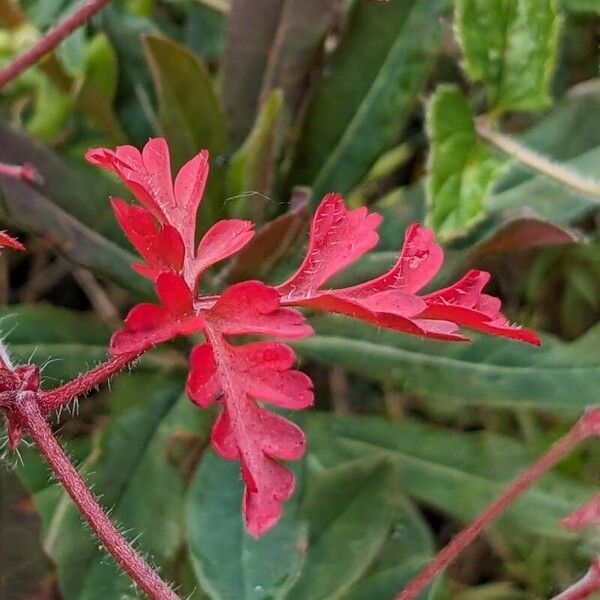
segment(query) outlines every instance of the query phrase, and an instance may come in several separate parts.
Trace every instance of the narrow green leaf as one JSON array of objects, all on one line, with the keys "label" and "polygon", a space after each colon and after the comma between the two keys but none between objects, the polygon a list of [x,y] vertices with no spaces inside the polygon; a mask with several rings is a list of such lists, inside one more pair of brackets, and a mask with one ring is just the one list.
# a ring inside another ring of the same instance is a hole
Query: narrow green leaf
[{"label": "narrow green leaf", "polygon": [[319,335],[292,344],[301,354],[334,365],[341,366],[370,378],[398,385],[410,392],[431,398],[459,403],[520,407],[527,406],[566,411],[580,411],[597,402],[597,391],[600,385],[600,360],[594,349],[600,342],[600,327],[595,327],[574,342],[564,343],[545,335],[542,349],[511,341],[481,336],[469,344],[445,344],[402,335],[392,331],[381,330],[346,319],[326,317],[313,320]]},{"label": "narrow green leaf", "polygon": [[555,0],[457,0],[455,17],[457,34],[464,53],[464,68],[473,79],[482,81],[486,87],[491,108],[497,113],[512,110],[536,110],[544,107],[550,103],[550,87],[557,50],[560,19]]},{"label": "narrow green leaf", "polygon": [[223,116],[208,72],[202,62],[184,47],[165,37],[152,34],[147,34],[142,37],[145,52],[156,87],[159,104],[159,116],[162,132],[168,140],[174,168],[178,168],[203,148],[208,149],[211,154],[211,172],[202,205],[203,227],[207,228],[222,215],[224,199],[224,167],[219,166],[219,156],[225,152],[228,143]]},{"label": "narrow green leaf", "polygon": [[503,164],[492,156],[486,147],[478,139],[475,131],[472,111],[468,101],[455,85],[440,85],[429,103],[427,114],[427,124],[431,147],[429,156],[427,189],[430,206],[429,222],[441,238],[447,240],[465,233],[475,224],[483,218],[486,197]]},{"label": "narrow green leaf", "polygon": [[385,4],[366,2],[355,3],[340,44],[326,65],[307,111],[303,129],[295,155],[295,161],[290,178],[292,184],[312,185],[315,204],[326,192],[335,191],[347,194],[361,181],[381,154],[393,146],[415,104],[429,73],[440,43],[442,30],[440,18],[448,4],[445,0],[407,0]]},{"label": "narrow green leaf", "polygon": [[151,295],[151,284],[132,270],[129,265],[135,261],[135,256],[116,244],[125,242],[119,231],[108,201],[109,195],[123,192],[122,188],[114,184],[95,169],[78,164],[70,168],[49,150],[28,137],[0,124],[0,161],[12,164],[30,162],[36,166],[45,181],[39,186],[7,178],[0,179],[0,223],[10,223],[24,230],[43,235],[52,242],[56,250],[65,254],[69,259],[111,279],[120,285],[141,295]]},{"label": "narrow green leaf", "polygon": [[241,142],[248,134],[264,102],[275,89],[282,88],[287,106],[293,114],[306,90],[307,75],[319,57],[323,39],[337,12],[337,0],[232,0],[228,23],[228,36],[224,61],[222,91],[223,102],[232,136],[236,142]]},{"label": "narrow green leaf", "polygon": [[[232,159],[227,181],[227,196],[236,199],[234,213],[242,218],[257,217],[264,213],[265,199],[269,194],[273,180],[275,167],[280,147],[280,140],[277,134],[283,102],[283,90],[275,90],[266,101],[251,131],[243,144],[234,155]],[[247,197],[237,198],[241,195]]]},{"label": "narrow green leaf", "polygon": [[309,523],[309,549],[306,565],[298,582],[288,596],[289,600],[316,600],[337,598],[351,587],[365,572],[383,546],[391,524],[390,490],[392,467],[387,461],[367,459],[344,464],[336,468],[315,473],[312,481],[308,480],[303,505],[303,511]]},{"label": "narrow green leaf", "polygon": [[[340,417],[323,413],[312,413],[307,427],[312,446],[326,468],[337,465],[342,461],[365,456],[383,456],[392,462],[397,470],[397,486],[406,493],[462,520],[469,521],[504,489],[506,485],[536,458],[524,447],[511,439],[486,432],[465,433],[406,419],[400,422],[391,422],[375,417]],[[560,527],[559,520],[589,498],[592,492],[589,487],[551,472],[531,490],[523,495],[507,512],[499,523],[509,531],[527,531],[563,539],[573,535]]]},{"label": "narrow green leaf", "polygon": [[[157,376],[146,379],[145,385],[135,387],[143,400],[117,415],[106,428],[96,450],[86,464],[87,478],[97,494],[101,494],[103,506],[112,507],[111,517],[133,537],[140,534],[137,545],[143,553],[149,553],[153,563],[164,568],[177,552],[183,538],[183,480],[170,460],[169,446],[173,443],[173,436],[182,431],[204,436],[208,424],[207,413],[198,410],[185,395],[181,397],[179,380]],[[104,553],[81,522],[79,515],[69,500],[64,498],[58,506],[46,535],[45,546],[57,566],[61,587],[67,600],[91,600],[131,596],[131,585],[129,580]],[[113,394],[120,394],[118,385]]]},{"label": "narrow green leaf", "polygon": [[213,600],[271,600],[287,598],[286,593],[300,574],[306,549],[306,528],[297,511],[298,491],[290,502],[286,503],[284,516],[278,525],[258,540],[252,538],[245,532],[241,510],[243,488],[238,464],[222,460],[211,452],[207,452],[190,486],[187,499],[187,529],[192,562],[200,583]]}]

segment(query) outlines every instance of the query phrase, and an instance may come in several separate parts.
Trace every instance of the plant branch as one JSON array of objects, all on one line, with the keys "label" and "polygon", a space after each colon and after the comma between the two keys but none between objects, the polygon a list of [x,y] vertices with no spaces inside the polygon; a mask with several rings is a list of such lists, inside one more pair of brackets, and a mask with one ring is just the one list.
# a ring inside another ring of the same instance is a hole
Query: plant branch
[{"label": "plant branch", "polygon": [[556,163],[524,146],[513,138],[490,128],[481,119],[477,119],[476,124],[476,130],[480,137],[492,144],[502,151],[518,160],[532,169],[580,193],[600,199],[600,182],[583,176],[560,164]]},{"label": "plant branch", "polygon": [[69,402],[74,398],[88,392],[95,387],[103,383],[135,361],[141,354],[141,352],[132,352],[115,356],[75,379],[59,387],[41,393],[38,398],[38,403],[41,410],[46,414],[61,407]]},{"label": "plant branch", "polygon": [[[598,433],[600,429],[600,409],[593,409],[584,415],[573,427],[568,433],[559,440],[540,458],[516,479],[464,529],[458,534],[440,551],[429,565],[415,577],[401,593],[397,596],[396,600],[414,600],[432,581],[439,574],[456,559],[459,554],[474,541],[482,531],[512,504],[514,500],[530,487],[544,474],[566,456],[583,440],[590,436]],[[567,597],[559,600],[573,600],[579,596]]]},{"label": "plant branch", "polygon": [[591,566],[584,577],[558,595],[554,596],[552,600],[584,600],[588,598],[596,592],[600,591],[600,558],[598,558]]},{"label": "plant branch", "polygon": [[0,176],[2,176],[20,180],[38,183],[42,183],[43,181],[35,166],[29,163],[26,163],[22,165],[15,165],[3,163],[0,162]]},{"label": "plant branch", "polygon": [[50,30],[31,48],[21,55],[0,71],[0,88],[3,87],[51,51],[76,29],[84,24],[95,14],[107,5],[111,0],[84,0],[75,11],[68,16],[60,23]]},{"label": "plant branch", "polygon": [[83,516],[100,539],[105,548],[151,600],[179,600],[173,591],[143,559],[123,537],[104,511],[56,440],[36,401],[36,394],[32,392],[20,392],[13,408],[25,428],[29,433],[61,483],[65,488]]}]

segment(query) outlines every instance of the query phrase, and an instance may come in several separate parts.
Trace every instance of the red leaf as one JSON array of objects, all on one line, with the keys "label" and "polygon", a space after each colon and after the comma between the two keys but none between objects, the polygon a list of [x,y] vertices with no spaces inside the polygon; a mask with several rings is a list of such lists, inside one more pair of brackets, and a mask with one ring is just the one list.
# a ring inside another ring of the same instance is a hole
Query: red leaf
[{"label": "red leaf", "polygon": [[202,406],[208,406],[218,399],[225,405],[213,428],[212,445],[218,454],[228,460],[240,460],[242,473],[246,486],[243,508],[249,533],[257,537],[273,526],[282,514],[281,502],[290,498],[294,487],[294,476],[274,459],[293,460],[303,456],[305,442],[303,432],[291,422],[258,406],[256,400],[266,401],[281,406],[298,409],[308,406],[313,402],[312,385],[307,375],[290,369],[295,358],[291,349],[280,343],[260,342],[239,346],[230,345],[209,319],[207,334],[209,343],[196,347],[192,354],[187,389],[193,401]]},{"label": "red leaf", "polygon": [[246,281],[229,287],[221,296],[210,310],[206,312],[206,316],[219,331],[227,335],[236,335],[252,333],[270,335],[286,338],[297,338],[309,336],[313,333],[312,328],[306,324],[302,314],[294,310],[286,308],[280,308],[280,295],[277,290],[259,281]]},{"label": "red leaf", "polygon": [[481,292],[489,280],[490,276],[486,271],[471,270],[460,280],[453,285],[424,297],[427,307],[422,316],[435,319],[448,319],[460,325],[484,332],[537,345],[541,344],[538,336],[532,331],[510,323],[500,311],[501,303],[499,299]]},{"label": "red leaf", "polygon": [[468,294],[466,287],[471,284],[469,275],[450,288],[424,297],[416,296],[417,292],[431,281],[441,266],[443,259],[443,249],[435,243],[433,232],[414,223],[407,230],[403,247],[396,264],[384,275],[361,284],[337,290],[320,290],[324,282],[342,268],[353,262],[377,243],[377,235],[373,229],[379,224],[379,215],[347,210],[341,197],[330,194],[324,198],[314,217],[307,256],[296,274],[277,288],[282,294],[283,305],[299,305],[342,314],[380,326],[415,335],[451,341],[464,341],[468,339],[457,330],[460,325],[497,335],[539,345],[539,339],[533,332],[510,324],[500,311],[500,300],[480,293],[489,276],[479,270],[478,289],[472,288]]},{"label": "red leaf", "polygon": [[145,208],[130,206],[122,200],[117,199],[113,201],[114,210],[121,227],[134,246],[147,262],[147,266],[137,264],[134,268],[146,277],[155,278],[164,270],[182,272],[190,288],[194,289],[199,275],[206,269],[241,249],[254,236],[253,223],[235,219],[218,222],[205,235],[196,249],[195,241],[197,210],[201,201],[209,170],[207,150],[203,150],[184,165],[177,175],[173,185],[168,147],[164,138],[155,138],[148,141],[141,153],[132,146],[118,146],[115,151],[102,148],[89,150],[86,156],[89,162],[115,172]]},{"label": "red leaf", "polygon": [[194,282],[203,271],[237,252],[249,242],[254,235],[254,224],[249,221],[232,219],[228,220],[222,220],[213,225],[206,233],[201,240],[196,251],[196,257],[192,269],[192,275]]},{"label": "red leaf", "polygon": [[193,303],[193,295],[181,277],[173,273],[162,273],[157,279],[155,285],[157,293],[164,306],[147,303],[143,303],[136,306],[131,310],[125,320],[125,327],[114,334],[111,340],[111,352],[116,355],[136,351],[141,351],[159,343],[170,340],[179,335],[188,335],[204,328],[205,322],[202,316],[196,313]]},{"label": "red leaf", "polygon": [[361,256],[376,246],[379,238],[375,230],[381,222],[381,216],[376,213],[369,214],[366,208],[362,207],[350,211],[345,207],[342,197],[337,194],[327,194],[316,211],[311,226],[308,251],[306,257],[296,273],[277,288],[283,296],[299,297],[311,295],[335,274],[354,262]]},{"label": "red leaf", "polygon": [[0,231],[0,247],[5,247],[21,251],[25,251],[25,246],[18,241],[14,238],[10,236],[3,231]]},{"label": "red leaf", "polygon": [[184,246],[180,235],[176,229],[169,225],[160,226],[154,218],[146,209],[130,204],[119,198],[112,198],[112,204],[115,215],[122,229],[138,252],[145,260],[147,265],[137,263],[132,267],[141,274],[154,280],[161,272],[167,271],[182,272],[184,259]]}]

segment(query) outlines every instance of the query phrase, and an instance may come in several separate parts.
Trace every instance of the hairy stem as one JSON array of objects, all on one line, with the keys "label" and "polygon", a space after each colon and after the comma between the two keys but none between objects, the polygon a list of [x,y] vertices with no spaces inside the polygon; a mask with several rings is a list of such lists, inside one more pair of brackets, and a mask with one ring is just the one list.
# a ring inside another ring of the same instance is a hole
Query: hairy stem
[{"label": "hairy stem", "polygon": [[[529,488],[545,473],[572,451],[581,441],[596,433],[597,425],[600,415],[600,408],[591,411],[578,421],[568,433],[559,440],[539,459],[516,479],[464,529],[459,533],[440,551],[429,565],[415,577],[401,593],[397,596],[396,600],[414,600],[447,566],[451,564],[464,549],[470,545],[479,534],[514,502],[516,498]],[[570,596],[560,598],[564,600]]]},{"label": "hairy stem", "polygon": [[511,137],[489,128],[480,118],[476,123],[476,131],[483,139],[492,144],[507,154],[511,155],[528,167],[580,193],[600,199],[600,182],[583,176],[560,164],[556,163],[524,146]]},{"label": "hairy stem", "polygon": [[81,513],[101,541],[105,548],[151,600],[178,600],[178,596],[173,591],[143,559],[123,537],[104,511],[56,440],[36,401],[35,392],[22,392],[13,408],[17,413],[39,449]]},{"label": "hairy stem", "polygon": [[60,23],[50,30],[31,48],[21,55],[0,71],[0,88],[4,86],[15,78],[28,68],[40,60],[42,57],[50,52],[76,29],[87,22],[92,16],[98,12],[108,4],[111,0],[84,0],[75,11],[68,16]]},{"label": "hairy stem", "polygon": [[88,392],[95,387],[103,383],[135,361],[141,354],[141,352],[132,352],[115,356],[102,363],[93,369],[81,375],[77,378],[63,385],[46,392],[42,392],[38,399],[38,405],[45,415],[46,414],[61,407],[69,402],[74,398]]}]

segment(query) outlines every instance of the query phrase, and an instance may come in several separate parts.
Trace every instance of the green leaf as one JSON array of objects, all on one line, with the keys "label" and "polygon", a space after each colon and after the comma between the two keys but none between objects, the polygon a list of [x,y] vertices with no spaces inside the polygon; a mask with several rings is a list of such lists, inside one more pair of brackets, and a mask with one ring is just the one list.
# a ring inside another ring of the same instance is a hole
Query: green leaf
[{"label": "green leaf", "polygon": [[[391,422],[375,417],[341,417],[323,413],[312,413],[307,429],[313,450],[320,458],[323,465],[329,467],[357,457],[382,456],[393,462],[397,471],[398,489],[442,511],[465,521],[471,520],[481,509],[501,492],[512,479],[533,462],[536,457],[522,445],[508,438],[485,432],[467,433],[405,419],[400,422]],[[515,502],[498,523],[508,531],[525,531],[565,539],[573,535],[560,527],[559,520],[591,496],[591,488],[551,472],[541,482]]]},{"label": "green leaf", "polygon": [[597,391],[600,385],[600,360],[594,349],[600,342],[600,327],[596,326],[574,342],[561,342],[549,336],[544,336],[542,349],[507,340],[482,336],[467,344],[444,344],[403,335],[392,331],[381,330],[347,319],[332,317],[325,317],[312,320],[318,335],[292,344],[302,355],[345,368],[373,379],[396,384],[407,391],[442,401],[471,404],[517,407],[527,406],[573,412],[578,412],[597,402]]},{"label": "green leaf", "polygon": [[118,80],[118,63],[116,53],[105,33],[99,33],[87,44],[86,51],[86,75],[85,82],[103,94],[108,102],[112,102],[116,93]]},{"label": "green leaf", "polygon": [[241,512],[243,488],[238,464],[222,460],[212,452],[207,452],[190,486],[187,501],[187,527],[192,563],[203,588],[216,600],[265,600],[269,598],[284,598],[286,592],[298,577],[303,564],[306,545],[306,527],[297,514],[298,495],[286,504],[284,517],[274,528],[256,541],[246,533]]},{"label": "green leaf", "polygon": [[188,50],[167,38],[147,33],[143,38],[144,48],[157,91],[159,106],[159,116],[162,132],[168,140],[174,168],[179,168],[203,148],[208,149],[212,157],[211,172],[202,205],[202,227],[207,228],[222,215],[224,199],[224,168],[218,165],[218,157],[224,153],[228,144],[223,116],[209,75],[203,63]]},{"label": "green leaf", "polygon": [[265,201],[270,192],[281,141],[277,134],[283,101],[283,94],[281,90],[275,90],[265,103],[251,131],[243,144],[232,158],[227,181],[227,197],[235,199],[232,213],[241,218],[251,218],[263,215],[265,210]]},{"label": "green leaf", "polygon": [[550,87],[557,50],[560,17],[554,0],[496,0],[492,2],[485,0],[456,0],[456,31],[464,53],[464,68],[473,79],[482,81],[486,87],[491,108],[496,112],[504,112],[512,110],[536,110],[544,107],[550,103]]},{"label": "green leaf", "polygon": [[[408,583],[416,574],[430,562],[435,550],[432,535],[427,523],[410,500],[395,489],[391,499],[392,526],[389,537],[374,563],[370,566],[367,574],[348,593],[341,596],[341,600],[367,600],[371,599],[392,600]],[[422,596],[423,600],[430,600],[438,586],[434,584],[430,589],[430,593]]]},{"label": "green leaf", "polygon": [[337,13],[337,0],[232,0],[228,23],[228,34],[223,71],[222,96],[229,126],[235,142],[243,140],[250,130],[257,114],[266,100],[275,89],[282,88],[287,106],[293,114],[299,105],[306,88],[307,77],[319,57],[323,40]]},{"label": "green leaf", "polygon": [[427,114],[427,122],[430,141],[430,150],[428,166],[427,193],[430,205],[429,222],[441,238],[447,240],[464,234],[483,218],[486,196],[504,164],[492,156],[484,144],[479,141],[475,132],[473,114],[468,101],[455,85],[440,85],[429,103]]},{"label": "green leaf", "polygon": [[312,481],[308,481],[303,504],[303,512],[309,522],[309,549],[306,565],[299,580],[287,598],[291,600],[314,600],[338,598],[360,579],[383,546],[391,524],[390,494],[391,474],[391,465],[385,460],[364,459],[315,473]]},{"label": "green leaf", "polygon": [[381,154],[392,147],[412,111],[429,73],[440,43],[442,30],[440,18],[448,4],[445,0],[406,0],[387,4],[355,2],[340,44],[327,63],[307,111],[303,129],[295,155],[295,162],[290,178],[292,184],[312,185],[315,204],[326,192],[335,191],[347,194],[361,181]]},{"label": "green leaf", "polygon": [[30,162],[36,166],[45,181],[42,185],[36,186],[21,181],[5,178],[0,179],[0,222],[9,223],[26,231],[43,235],[52,242],[57,251],[64,253],[69,259],[111,279],[123,287],[142,295],[151,295],[151,284],[132,270],[130,265],[136,258],[114,242],[125,243],[123,237],[119,232],[107,198],[113,193],[122,193],[122,188],[113,184],[96,169],[78,163],[70,168],[49,150],[26,136],[0,124],[0,161],[13,164]]},{"label": "green leaf", "polygon": [[588,12],[593,13],[600,14],[600,5],[597,0],[560,0],[560,5],[565,11],[576,12],[574,13],[583,12],[581,13]]},{"label": "green leaf", "polygon": [[[143,553],[149,553],[154,564],[164,569],[174,557],[183,539],[183,480],[170,458],[170,449],[176,436],[186,432],[202,437],[206,434],[209,421],[208,413],[198,410],[185,395],[180,397],[180,382],[176,379],[156,376],[146,378],[145,383],[138,381],[135,387],[139,401],[130,408],[120,412],[107,425],[97,447],[86,464],[87,480],[102,497],[103,506],[112,507],[111,516],[132,537],[141,534],[137,545]],[[57,509],[46,534],[45,547],[57,565],[61,587],[67,600],[131,597],[131,582],[104,553],[81,522],[79,515],[66,496]],[[120,392],[118,384],[113,395],[118,396]],[[131,387],[125,386],[128,394]]]},{"label": "green leaf", "polygon": [[11,306],[0,310],[0,336],[7,344],[11,358],[17,363],[24,364],[30,361],[43,366],[43,379],[53,387],[62,381],[68,380],[107,358],[107,350],[110,332],[93,317],[65,309],[40,304],[27,306]]}]

